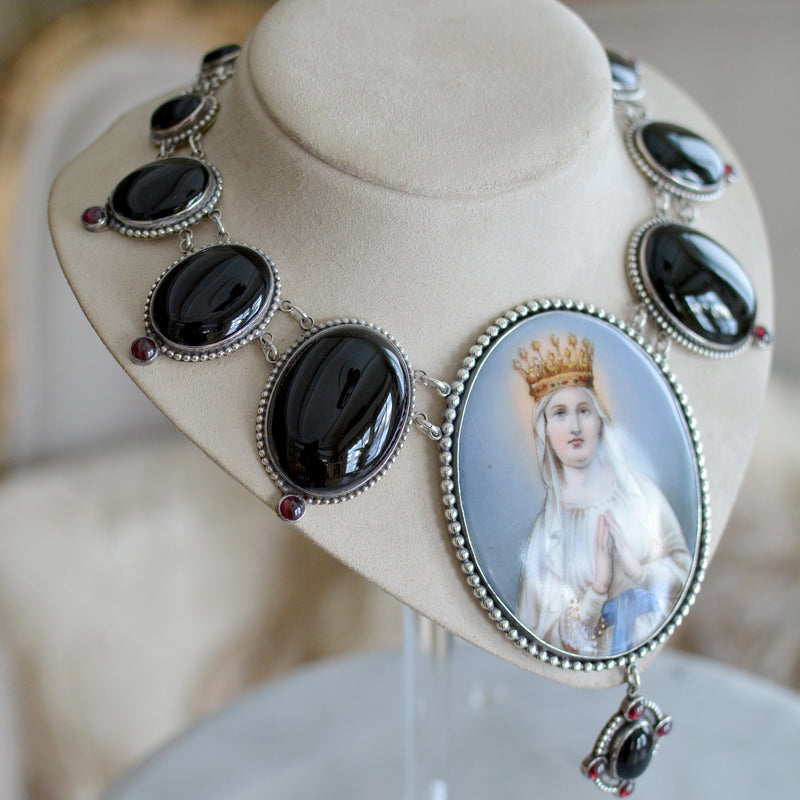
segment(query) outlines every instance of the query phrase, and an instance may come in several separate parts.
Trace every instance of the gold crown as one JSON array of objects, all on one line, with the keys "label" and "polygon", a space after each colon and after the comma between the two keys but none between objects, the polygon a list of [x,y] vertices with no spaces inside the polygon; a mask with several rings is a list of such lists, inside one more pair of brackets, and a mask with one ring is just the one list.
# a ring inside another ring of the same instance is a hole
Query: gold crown
[{"label": "gold crown", "polygon": [[559,338],[552,334],[550,338],[552,349],[548,352],[543,354],[540,342],[536,341],[531,342],[533,352],[529,355],[526,350],[519,350],[520,359],[513,362],[514,368],[522,374],[529,386],[529,392],[536,402],[546,395],[558,389],[570,387],[584,387],[591,388],[593,384],[593,346],[586,338],[579,344],[575,336],[571,333],[568,337],[568,345],[562,353]]}]

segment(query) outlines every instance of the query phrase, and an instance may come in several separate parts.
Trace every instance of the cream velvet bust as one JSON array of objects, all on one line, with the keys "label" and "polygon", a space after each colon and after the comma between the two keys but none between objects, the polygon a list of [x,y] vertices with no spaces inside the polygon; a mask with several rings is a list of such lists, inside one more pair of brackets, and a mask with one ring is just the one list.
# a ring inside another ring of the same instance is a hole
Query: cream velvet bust
[{"label": "cream velvet bust", "polygon": [[[649,186],[630,161],[614,116],[608,66],[602,46],[576,17],[552,0],[435,0],[414,5],[375,0],[282,0],[258,25],[239,60],[236,78],[219,91],[220,117],[203,139],[206,156],[223,175],[224,193],[219,206],[231,237],[266,251],[280,272],[284,296],[319,321],[338,318],[363,318],[390,332],[403,347],[414,367],[451,381],[471,343],[500,312],[534,298],[561,297],[593,304],[624,318],[635,308],[624,265],[628,237],[654,211]],[[127,347],[142,331],[142,308],[152,282],[179,254],[175,237],[151,242],[87,233],[78,223],[81,210],[103,200],[122,176],[155,156],[145,134],[156,100],[134,109],[61,173],[53,189],[50,213],[53,236],[65,274],[95,330],[129,375],[163,412],[219,465],[265,502],[265,530],[286,525],[273,513],[279,494],[265,474],[256,452],[253,420],[268,369],[257,344],[214,363],[184,364],[162,358],[145,368],[130,363]],[[564,683],[605,687],[622,681],[620,673],[580,674],[551,668],[509,645],[476,603],[451,552],[440,500],[438,450],[413,429],[395,465],[375,487],[351,502],[310,508],[295,529],[379,586],[447,629],[506,660]],[[733,359],[710,361],[673,346],[669,362],[691,400],[704,442],[714,513],[713,544],[719,540],[746,466],[769,367],[769,354],[752,349]],[[744,263],[759,297],[759,319],[771,325],[772,305],[769,261],[763,228],[746,174],[721,200],[700,209],[700,227]],[[648,111],[690,128],[716,143],[727,160],[738,163],[723,135],[686,94],[645,65]],[[294,322],[280,313],[270,326],[280,351],[301,333]],[[420,388],[418,407],[434,419],[441,416],[442,402]],[[213,241],[213,225],[205,222],[194,230],[197,244]]]}]

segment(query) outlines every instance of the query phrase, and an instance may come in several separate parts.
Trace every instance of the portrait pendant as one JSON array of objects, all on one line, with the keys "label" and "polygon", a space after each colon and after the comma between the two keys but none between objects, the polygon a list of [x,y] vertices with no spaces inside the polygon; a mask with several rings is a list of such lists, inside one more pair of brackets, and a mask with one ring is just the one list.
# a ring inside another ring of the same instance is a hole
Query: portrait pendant
[{"label": "portrait pendant", "polygon": [[590,672],[616,668],[628,672],[628,694],[622,710],[608,723],[582,769],[606,790],[625,797],[634,789],[632,780],[649,762],[661,737],[671,730],[671,719],[639,695],[636,661],[656,649],[674,632],[694,602],[708,561],[710,518],[708,487],[699,436],[687,399],[663,356],[644,342],[637,330],[601,310],[568,301],[542,301],[519,306],[497,319],[471,348],[454,385],[440,442],[445,512],[455,554],[477,601],[510,642],[533,657],[563,669]]}]

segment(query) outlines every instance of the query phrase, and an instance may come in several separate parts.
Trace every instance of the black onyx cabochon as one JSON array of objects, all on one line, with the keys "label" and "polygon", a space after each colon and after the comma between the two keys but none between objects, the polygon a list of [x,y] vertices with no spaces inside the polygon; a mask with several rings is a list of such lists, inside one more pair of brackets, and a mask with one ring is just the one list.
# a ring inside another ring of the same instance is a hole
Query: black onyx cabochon
[{"label": "black onyx cabochon", "polygon": [[661,122],[648,122],[639,129],[640,142],[650,160],[654,163],[658,170],[689,189],[701,192],[716,190],[725,178],[725,163],[716,148],[703,138],[690,130],[671,123]]},{"label": "black onyx cabochon", "polygon": [[612,50],[606,51],[611,71],[612,81],[612,86],[615,91],[628,92],[628,93],[637,92],[640,88],[640,81],[636,63],[630,59],[626,58]]},{"label": "black onyx cabochon", "polygon": [[645,772],[652,758],[655,747],[655,737],[653,729],[650,725],[644,724],[636,726],[627,733],[619,748],[618,754],[614,764],[614,770],[620,779],[633,780]]},{"label": "black onyx cabochon", "polygon": [[404,358],[395,344],[381,332],[363,325],[347,323],[323,329],[308,339],[286,362],[271,397],[267,427],[272,455],[285,480],[310,496],[323,497],[343,496],[360,488],[381,472],[402,442],[412,400],[411,378]]},{"label": "black onyx cabochon", "polygon": [[692,228],[677,224],[657,224],[647,230],[640,244],[641,268],[644,272],[658,302],[668,314],[690,332],[694,339],[724,348],[733,348],[742,344],[750,335],[755,321],[756,309],[755,291],[749,278],[737,260],[716,241]]},{"label": "black onyx cabochon", "polygon": [[213,174],[201,160],[187,157],[171,157],[146,164],[127,175],[113,190],[110,200],[111,211],[120,218],[135,223],[156,223],[189,211],[201,200],[211,184]]},{"label": "black onyx cabochon", "polygon": [[203,96],[195,94],[185,94],[171,99],[160,105],[151,116],[151,129],[155,134],[164,133],[191,119],[203,104]]},{"label": "black onyx cabochon", "polygon": [[214,348],[239,339],[260,322],[265,314],[269,312],[275,289],[275,279],[267,259],[256,250],[241,244],[225,244],[211,246],[190,255],[173,265],[158,282],[150,299],[149,312],[150,321],[156,333],[164,340],[178,348]]},{"label": "black onyx cabochon", "polygon": [[237,44],[229,44],[214,49],[206,53],[202,59],[201,66],[201,71],[208,71],[233,61],[237,58],[241,51],[241,47]]}]

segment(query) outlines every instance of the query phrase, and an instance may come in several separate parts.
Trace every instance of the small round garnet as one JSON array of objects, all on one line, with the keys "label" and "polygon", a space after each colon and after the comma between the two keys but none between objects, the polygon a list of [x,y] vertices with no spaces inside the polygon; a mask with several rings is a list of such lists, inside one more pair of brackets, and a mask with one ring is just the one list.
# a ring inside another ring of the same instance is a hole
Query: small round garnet
[{"label": "small round garnet", "polygon": [[100,206],[92,206],[85,209],[81,216],[81,220],[84,226],[87,230],[94,231],[100,230],[106,227],[107,221],[107,213],[105,208]]},{"label": "small round garnet", "polygon": [[607,772],[607,760],[602,756],[593,760],[586,768],[586,776],[591,780],[595,780]]},{"label": "small round garnet", "polygon": [[735,166],[726,163],[725,168],[725,176],[726,180],[730,183],[734,183],[738,179],[739,175],[738,171]]},{"label": "small round garnet", "polygon": [[158,353],[158,346],[154,339],[145,336],[135,339],[132,343],[130,349],[131,358],[137,363],[142,364],[147,364],[153,361],[156,357]]},{"label": "small round garnet", "polygon": [[305,512],[305,503],[303,499],[296,495],[289,494],[284,496],[280,501],[277,508],[278,514],[282,519],[288,522],[295,522],[302,518]]},{"label": "small round garnet", "polygon": [[673,723],[671,718],[668,717],[662,721],[656,728],[655,732],[658,737],[663,737],[667,735],[671,732]]},{"label": "small round garnet", "polygon": [[630,706],[625,713],[626,718],[631,721],[635,721],[639,719],[642,715],[644,711],[645,707],[644,703],[642,701],[638,701]]},{"label": "small round garnet", "polygon": [[772,340],[771,334],[767,328],[759,325],[754,328],[753,333],[753,339],[756,344],[761,347],[766,347],[770,345]]},{"label": "small round garnet", "polygon": [[624,781],[620,786],[618,791],[619,793],[619,797],[625,798],[630,796],[634,790],[634,783],[631,781]]}]

